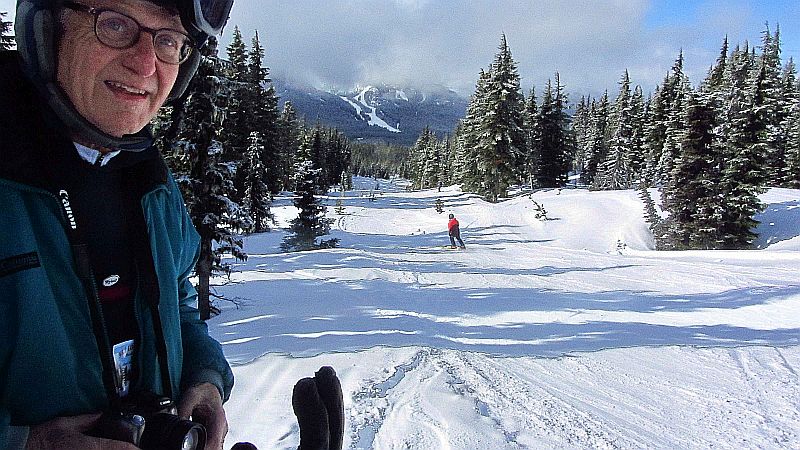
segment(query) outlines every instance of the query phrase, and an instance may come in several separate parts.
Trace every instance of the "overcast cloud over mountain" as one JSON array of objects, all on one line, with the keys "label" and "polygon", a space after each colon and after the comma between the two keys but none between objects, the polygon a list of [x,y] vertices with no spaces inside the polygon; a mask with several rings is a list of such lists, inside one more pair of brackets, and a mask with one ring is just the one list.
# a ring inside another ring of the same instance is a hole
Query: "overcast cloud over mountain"
[{"label": "overcast cloud over mountain", "polygon": [[[310,84],[319,88],[350,90],[357,85],[393,84],[398,86],[423,88],[429,85],[444,85],[465,96],[471,94],[480,69],[489,65],[497,49],[501,33],[506,33],[526,91],[533,85],[540,89],[558,71],[569,92],[598,93],[607,88],[613,92],[624,69],[629,69],[633,82],[649,90],[659,83],[682,48],[686,57],[685,71],[696,85],[717,56],[722,40],[727,33],[732,44],[747,41],[758,44],[765,22],[781,25],[784,63],[790,56],[800,60],[800,11],[795,0],[573,0],[545,1],[503,0],[236,0],[229,26],[222,39],[223,49],[229,42],[234,24],[239,26],[248,43],[256,29],[266,49],[265,63],[276,77]],[[10,11],[13,19],[14,0],[0,0],[0,11]]]},{"label": "overcast cloud over mountain", "polygon": [[[758,44],[765,22],[782,26],[783,60],[800,55],[800,10],[793,1],[717,0],[692,1],[596,0],[525,1],[513,0],[340,0],[316,1],[237,0],[230,24],[239,26],[248,41],[257,28],[267,53],[265,60],[275,76],[307,82],[317,87],[349,89],[356,85],[386,83],[404,86],[446,85],[464,95],[471,94],[480,69],[488,66],[497,50],[501,33],[506,33],[526,91],[534,84],[540,89],[557,70],[569,92],[596,93],[608,88],[612,91],[625,68],[629,69],[633,81],[648,90],[660,82],[682,47],[686,57],[686,72],[696,85],[717,56],[725,34],[733,44],[746,40]],[[226,45],[232,32],[230,26],[221,42]]]}]

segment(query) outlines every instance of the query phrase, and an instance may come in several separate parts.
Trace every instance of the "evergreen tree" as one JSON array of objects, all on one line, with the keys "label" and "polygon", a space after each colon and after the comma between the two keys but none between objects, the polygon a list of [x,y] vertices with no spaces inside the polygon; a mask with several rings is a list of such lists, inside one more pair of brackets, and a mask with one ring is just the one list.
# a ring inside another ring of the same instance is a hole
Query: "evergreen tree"
[{"label": "evergreen tree", "polygon": [[227,54],[230,67],[228,77],[232,80],[238,82],[246,82],[248,69],[247,66],[247,50],[238,26],[235,26],[233,31],[232,40],[227,49]]},{"label": "evergreen tree", "polygon": [[11,34],[13,30],[13,23],[8,21],[4,20],[8,12],[0,12],[0,51],[7,50],[14,48],[15,44],[14,36]]},{"label": "evergreen tree", "polygon": [[784,69],[781,82],[782,88],[781,120],[780,127],[781,141],[783,145],[784,162],[780,185],[787,187],[793,187],[795,181],[800,179],[800,172],[797,163],[797,129],[800,125],[800,120],[798,120],[797,110],[800,106],[800,90],[798,84],[796,67],[794,61],[790,58]]},{"label": "evergreen tree", "polygon": [[175,117],[181,117],[177,139],[171,151],[179,154],[169,159],[176,163],[175,171],[194,225],[200,236],[200,253],[196,268],[198,279],[198,300],[201,318],[206,321],[211,315],[210,288],[209,278],[215,273],[230,274],[231,266],[222,262],[222,254],[230,253],[238,260],[246,260],[246,255],[242,250],[242,240],[232,231],[249,228],[250,222],[237,204],[228,199],[232,191],[230,166],[222,160],[222,145],[219,139],[222,113],[221,107],[224,102],[222,91],[222,65],[216,54],[216,38],[211,38],[203,50],[203,57],[199,68],[188,89],[184,104],[175,113]]},{"label": "evergreen tree", "polygon": [[594,187],[598,189],[627,189],[633,186],[633,170],[630,156],[634,153],[634,114],[629,75],[627,69],[620,82],[620,91],[614,106],[614,116],[612,137],[610,142],[608,155],[601,165],[594,181]]},{"label": "evergreen tree", "polygon": [[351,164],[351,158],[352,150],[349,142],[344,134],[333,128],[328,128],[326,135],[326,147],[325,164],[327,177],[325,181],[324,190],[327,191],[331,186],[340,183],[341,173],[348,171]]},{"label": "evergreen tree", "polygon": [[524,120],[526,135],[527,149],[527,153],[520,167],[522,173],[523,181],[527,181],[531,188],[539,187],[536,184],[536,175],[539,171],[541,151],[541,133],[539,119],[539,111],[535,92],[535,88],[531,88],[529,95],[525,101]]},{"label": "evergreen tree", "polygon": [[724,86],[728,84],[727,75],[729,67],[728,62],[728,53],[729,45],[727,36],[725,36],[719,55],[715,63],[711,68],[706,78],[700,87],[701,92],[714,92],[724,90]]},{"label": "evergreen tree", "polygon": [[457,159],[456,176],[465,191],[474,192],[480,192],[482,187],[483,165],[479,163],[479,140],[483,130],[482,119],[487,109],[490,73],[481,69],[476,86],[476,91],[471,97],[462,126],[459,130]]},{"label": "evergreen tree", "polygon": [[607,157],[610,140],[609,134],[610,132],[609,120],[610,116],[608,96],[606,91],[598,102],[593,102],[589,113],[590,127],[586,143],[585,169],[581,176],[581,183],[591,185],[594,181],[595,177],[601,164]]},{"label": "evergreen tree", "polygon": [[487,86],[485,108],[482,112],[477,139],[477,160],[480,183],[478,193],[493,202],[506,195],[508,186],[518,179],[517,165],[526,153],[526,143],[523,119],[524,99],[521,92],[519,75],[504,34],[490,71]]},{"label": "evergreen tree", "polygon": [[681,151],[670,179],[665,188],[665,205],[669,213],[672,241],[678,249],[713,249],[720,248],[723,241],[718,228],[721,218],[719,187],[721,179],[721,157],[715,145],[716,111],[710,101],[701,94],[689,95],[686,119],[687,131],[681,146]]},{"label": "evergreen tree", "polygon": [[274,222],[274,216],[270,210],[272,199],[272,195],[264,181],[268,169],[263,166],[263,159],[264,145],[260,135],[257,131],[253,131],[249,138],[249,144],[246,157],[246,161],[249,169],[247,178],[245,184],[245,189],[243,203],[244,210],[248,213],[252,223],[251,231],[258,233],[270,230],[269,224]]},{"label": "evergreen tree", "polygon": [[[252,90],[252,101],[250,105],[249,116],[252,121],[249,129],[261,133],[265,149],[262,155],[262,164],[266,167],[275,167],[279,166],[278,131],[278,123],[280,115],[278,108],[278,99],[269,77],[269,70],[263,66],[264,51],[261,45],[258,32],[253,37],[247,63],[247,80]],[[270,171],[264,181],[269,187],[271,192],[276,193],[280,191],[281,183],[277,171]]]},{"label": "evergreen tree", "polygon": [[338,244],[339,239],[332,239],[317,241],[318,237],[329,235],[331,219],[325,219],[325,208],[316,196],[317,182],[319,174],[319,169],[313,166],[312,155],[312,146],[320,133],[311,133],[305,138],[297,157],[294,169],[296,189],[295,193],[296,197],[293,203],[298,210],[298,217],[291,221],[290,234],[285,237],[281,245],[282,251],[303,251],[324,248],[332,248]]},{"label": "evergreen tree", "polygon": [[654,175],[654,182],[658,185],[668,182],[670,176],[680,152],[680,146],[686,131],[686,125],[684,119],[686,112],[686,99],[691,90],[688,79],[683,72],[683,55],[682,50],[674,65],[662,92],[666,94],[668,107],[664,129],[664,139],[658,157]]},{"label": "evergreen tree", "polygon": [[653,234],[656,250],[672,250],[674,247],[670,242],[666,224],[659,214],[656,208],[655,202],[648,191],[645,180],[640,180],[637,188],[639,197],[642,201],[644,206],[645,220]]},{"label": "evergreen tree", "polygon": [[235,180],[236,189],[232,194],[232,200],[241,201],[244,196],[244,181],[247,177],[246,153],[248,146],[248,138],[254,129],[250,119],[250,113],[254,102],[252,85],[248,82],[248,70],[246,62],[246,48],[239,29],[235,26],[231,43],[227,48],[228,63],[225,72],[230,87],[221,139],[224,143],[224,160],[231,164],[236,173]]},{"label": "evergreen tree", "polygon": [[[778,27],[772,36],[767,23],[762,34],[762,52],[759,58],[758,64],[751,77],[751,83],[761,83],[760,89],[763,93],[763,104],[761,114],[766,125],[765,142],[766,158],[767,182],[773,185],[781,185],[785,177],[785,170],[786,134],[782,124],[789,112],[784,100],[783,86],[781,81],[782,71],[780,56],[780,31]],[[763,70],[763,80],[757,81]]]},{"label": "evergreen tree", "polygon": [[688,79],[683,71],[683,55],[681,51],[673,66],[654,96],[651,104],[646,133],[647,153],[647,159],[645,171],[645,178],[649,185],[661,185],[667,182],[679,153],[680,146],[685,132],[685,125],[682,120],[685,114],[686,96],[690,93],[691,89]]},{"label": "evergreen tree", "polygon": [[548,80],[543,97],[538,119],[538,142],[537,146],[539,153],[537,157],[538,167],[536,178],[537,185],[543,187],[560,187],[566,184],[575,152],[575,140],[570,125],[570,119],[566,112],[567,104],[566,96],[563,91],[564,87],[560,83],[560,76],[556,72],[555,81],[555,86]]},{"label": "evergreen tree", "polygon": [[631,100],[631,110],[630,114],[631,126],[631,146],[629,155],[632,177],[633,180],[641,180],[644,176],[644,171],[646,159],[645,132],[646,108],[642,87],[637,85],[634,90]]},{"label": "evergreen tree", "polygon": [[791,105],[790,111],[786,121],[787,137],[786,164],[787,168],[784,185],[791,188],[800,189],[800,82],[795,84],[795,92],[799,94],[794,100]]},{"label": "evergreen tree", "polygon": [[723,247],[729,249],[749,247],[755,237],[753,230],[758,223],[754,216],[764,208],[758,196],[765,191],[764,186],[767,180],[766,166],[767,146],[767,122],[765,102],[766,69],[763,65],[753,83],[747,91],[738,91],[731,104],[730,119],[732,123],[727,145],[721,187],[725,194],[720,227],[722,233]]},{"label": "evergreen tree", "polygon": [[452,184],[452,168],[453,148],[452,150],[453,140],[450,136],[445,136],[438,144],[439,148],[438,152],[440,159],[437,187],[440,187]]},{"label": "evergreen tree", "polygon": [[573,118],[573,127],[575,135],[576,145],[576,152],[573,170],[584,178],[586,169],[588,150],[591,146],[591,126],[592,128],[591,117],[592,112],[591,105],[591,100],[583,95],[576,108]]},{"label": "evergreen tree", "polygon": [[279,120],[278,133],[278,177],[281,181],[281,190],[293,190],[295,187],[292,182],[292,167],[301,143],[302,130],[302,126],[297,116],[297,113],[292,103],[288,100],[285,104]]},{"label": "evergreen tree", "polygon": [[439,151],[437,138],[429,126],[426,126],[421,133],[411,150],[411,165],[413,186],[418,189],[425,189],[437,186],[439,181],[441,157]]}]

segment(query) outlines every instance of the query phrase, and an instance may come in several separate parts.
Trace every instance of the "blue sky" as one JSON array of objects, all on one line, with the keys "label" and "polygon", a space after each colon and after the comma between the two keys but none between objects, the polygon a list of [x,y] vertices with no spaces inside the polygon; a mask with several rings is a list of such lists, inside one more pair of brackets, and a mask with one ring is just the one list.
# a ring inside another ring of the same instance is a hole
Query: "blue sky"
[{"label": "blue sky", "polygon": [[[405,86],[445,85],[467,96],[472,92],[480,69],[488,67],[497,50],[502,32],[506,34],[526,91],[534,85],[539,91],[557,71],[571,95],[598,94],[607,89],[614,94],[621,74],[628,68],[633,82],[650,92],[663,78],[680,51],[684,50],[686,71],[694,85],[699,83],[717,56],[726,33],[732,45],[746,41],[757,45],[767,21],[773,31],[777,23],[781,27],[784,63],[790,56],[800,63],[800,7],[797,0],[554,0],[325,0],[236,0],[222,43],[229,43],[233,25],[238,25],[248,42],[256,29],[266,50],[265,62],[274,76],[325,87],[347,89],[359,85],[383,82]],[[0,11],[13,9],[14,0],[0,0]]]}]

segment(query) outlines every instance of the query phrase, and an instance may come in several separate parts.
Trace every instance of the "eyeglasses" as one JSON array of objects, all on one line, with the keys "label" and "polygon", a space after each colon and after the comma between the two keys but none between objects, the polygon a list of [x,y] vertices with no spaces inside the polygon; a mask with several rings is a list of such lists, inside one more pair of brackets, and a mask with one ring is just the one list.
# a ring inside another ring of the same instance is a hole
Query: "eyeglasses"
[{"label": "eyeglasses", "polygon": [[176,30],[165,28],[156,30],[142,26],[134,19],[124,14],[112,10],[96,8],[66,0],[63,5],[72,10],[89,13],[94,16],[94,31],[97,38],[101,43],[109,47],[119,49],[126,49],[134,46],[139,40],[143,31],[152,34],[155,54],[158,60],[168,64],[178,65],[186,61],[195,47],[193,40],[186,34]]}]

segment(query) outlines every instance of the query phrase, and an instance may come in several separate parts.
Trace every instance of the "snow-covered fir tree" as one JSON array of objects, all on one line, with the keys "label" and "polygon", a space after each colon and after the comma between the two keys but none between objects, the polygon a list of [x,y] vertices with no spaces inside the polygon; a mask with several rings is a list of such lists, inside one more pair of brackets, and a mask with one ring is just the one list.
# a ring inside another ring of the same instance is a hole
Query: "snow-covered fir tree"
[{"label": "snow-covered fir tree", "polygon": [[757,196],[765,191],[764,187],[767,180],[767,165],[768,145],[766,137],[768,120],[766,116],[769,108],[765,106],[766,69],[762,66],[752,85],[746,90],[736,91],[731,103],[731,111],[729,116],[731,127],[726,148],[725,161],[722,177],[721,188],[724,193],[724,203],[719,226],[722,233],[723,249],[748,248],[755,237],[753,230],[758,223],[754,216],[763,209],[763,204]]},{"label": "snow-covered fir tree", "polygon": [[521,92],[519,75],[504,34],[499,49],[489,71],[479,79],[479,85],[474,98],[474,105],[465,132],[468,136],[465,145],[475,153],[467,156],[475,156],[467,162],[474,165],[464,185],[493,202],[506,195],[508,187],[520,178],[517,169],[527,152],[523,118],[524,110],[524,98]]},{"label": "snow-covered fir tree", "polygon": [[453,140],[451,136],[446,135],[438,143],[440,159],[437,187],[440,187],[452,184],[453,180],[452,180],[453,146]]},{"label": "snow-covered fir tree", "polygon": [[341,173],[349,170],[352,152],[350,144],[347,138],[339,131],[333,128],[325,128],[323,136],[323,154],[320,160],[314,160],[318,167],[324,167],[321,178],[321,188],[323,192],[327,192],[330,188],[340,182]]},{"label": "snow-covered fir tree", "polygon": [[681,144],[679,157],[667,183],[664,188],[664,205],[669,213],[670,242],[676,249],[720,249],[723,243],[718,226],[721,220],[721,202],[720,189],[722,156],[715,144],[715,135],[717,115],[709,94],[689,94],[685,119],[687,126],[687,131]]},{"label": "snow-covered fir tree", "polygon": [[222,261],[223,254],[231,254],[235,259],[244,260],[246,256],[242,249],[242,239],[233,232],[246,229],[250,226],[248,217],[235,202],[230,200],[233,190],[231,166],[222,159],[223,149],[220,137],[224,112],[221,108],[226,102],[222,80],[222,65],[216,54],[216,39],[210,38],[208,43],[203,49],[203,57],[197,72],[190,84],[183,104],[176,108],[175,117],[180,117],[177,139],[168,151],[175,155],[169,159],[173,162],[178,183],[182,190],[190,216],[200,236],[200,255],[196,267],[198,279],[198,299],[201,319],[206,320],[211,315],[210,288],[209,280],[213,273],[230,273],[231,265]]},{"label": "snow-covered fir tree", "polygon": [[660,123],[652,123],[651,126],[659,133],[652,136],[658,140],[650,142],[648,162],[653,164],[648,172],[651,182],[655,185],[662,185],[667,182],[680,152],[680,145],[686,132],[684,119],[687,96],[691,91],[691,86],[688,79],[683,71],[684,57],[681,51],[659,92],[660,105],[663,109],[659,110],[660,117],[653,116],[651,120],[660,120]]},{"label": "snow-covered fir tree", "polygon": [[410,151],[412,174],[412,181],[415,188],[420,189],[425,189],[437,186],[440,180],[439,178],[441,171],[441,157],[438,140],[434,133],[427,125],[421,133],[414,145]]},{"label": "snow-covered fir tree", "polygon": [[645,125],[647,110],[642,87],[638,85],[634,88],[631,100],[631,111],[630,115],[632,136],[631,137],[631,147],[629,155],[632,175],[632,179],[638,181],[644,177],[644,170],[646,158],[645,133]]},{"label": "snow-covered fir tree", "polygon": [[464,190],[470,192],[478,192],[482,188],[483,166],[477,162],[478,154],[479,139],[482,133],[482,117],[487,108],[490,73],[481,69],[476,85],[476,89],[469,102],[465,117],[461,123],[461,127],[457,129],[457,149],[455,167],[456,178],[461,183]]},{"label": "snow-covered fir tree", "polygon": [[302,129],[302,125],[298,117],[297,112],[293,105],[290,101],[286,101],[279,120],[278,137],[278,163],[277,167],[278,173],[278,177],[281,181],[281,190],[293,190],[295,187],[292,182],[293,162],[294,162],[301,143]]},{"label": "snow-covered fir tree", "polygon": [[576,150],[573,166],[573,172],[583,175],[586,169],[587,155],[589,154],[587,150],[590,146],[591,124],[591,99],[586,96],[582,96],[580,102],[577,104],[573,118],[573,129],[575,134]]},{"label": "snow-covered fir tree", "polygon": [[544,187],[560,187],[566,184],[575,151],[575,142],[573,133],[570,126],[570,119],[566,112],[568,102],[564,91],[564,87],[560,82],[560,75],[556,73],[554,87],[550,80],[547,82],[537,120],[538,124],[538,137],[537,148],[539,153],[537,157],[538,169],[536,175],[537,186]]},{"label": "snow-covered fir tree", "polygon": [[329,235],[332,219],[325,219],[325,208],[320,198],[317,197],[317,182],[320,170],[314,167],[312,159],[312,149],[315,139],[320,140],[318,128],[317,132],[313,132],[306,136],[300,149],[296,156],[294,172],[296,188],[295,193],[296,197],[293,203],[298,211],[298,216],[291,221],[290,232],[284,239],[281,245],[282,251],[304,251],[322,248],[332,248],[338,244],[338,239],[317,240],[322,236]]},{"label": "snow-covered fir tree", "polygon": [[5,21],[5,18],[8,12],[0,12],[0,51],[5,50],[9,50],[15,47],[15,42],[14,37],[12,34],[13,27],[13,23],[9,21]]},{"label": "snow-covered fir tree", "polygon": [[585,161],[584,171],[581,174],[581,183],[589,185],[593,184],[595,177],[602,162],[607,158],[610,141],[610,109],[607,90],[598,101],[593,101],[590,108],[589,119],[589,127],[588,134],[586,138]]},{"label": "snow-covered fir tree", "polygon": [[800,189],[800,80],[795,85],[795,90],[798,94],[791,106],[786,125],[787,131],[786,163],[787,168],[784,185],[791,188]]},{"label": "snow-covered fir tree", "polygon": [[796,111],[800,108],[800,88],[798,84],[797,71],[794,61],[790,58],[784,69],[781,82],[782,88],[782,105],[780,129],[782,138],[784,161],[783,172],[780,177],[780,185],[786,187],[794,187],[796,181],[800,179],[800,167],[797,163],[797,130],[800,125]]},{"label": "snow-covered fir tree", "polygon": [[233,28],[233,38],[227,48],[228,62],[225,73],[229,86],[228,104],[226,106],[225,120],[222,135],[225,150],[223,158],[235,168],[235,190],[232,194],[232,198],[237,201],[241,201],[244,197],[244,180],[247,176],[246,171],[246,155],[248,143],[247,139],[251,132],[255,131],[251,122],[249,113],[255,100],[252,94],[252,87],[248,80],[247,57],[247,50],[238,27]]},{"label": "snow-covered fir tree", "polygon": [[[786,163],[785,159],[786,145],[786,130],[782,125],[789,111],[785,103],[782,81],[782,70],[780,56],[780,27],[776,29],[775,34],[770,34],[768,23],[762,33],[762,42],[761,53],[756,64],[755,70],[751,74],[751,83],[760,82],[763,95],[762,113],[766,126],[765,143],[767,171],[767,183],[776,186],[782,184],[785,175]],[[756,81],[763,69],[763,80]]]},{"label": "snow-covered fir tree", "polygon": [[631,155],[640,151],[635,147],[635,127],[633,105],[629,74],[626,70],[620,82],[620,91],[615,102],[613,112],[614,119],[611,123],[613,129],[608,154],[598,169],[593,185],[594,189],[627,189],[632,187],[634,182],[633,166],[631,160]]},{"label": "snow-covered fir tree", "polygon": [[533,188],[538,188],[536,176],[539,170],[541,153],[541,135],[538,104],[534,86],[532,87],[525,101],[525,106],[523,119],[525,128],[526,138],[526,154],[519,169],[521,173],[521,181],[529,184]]},{"label": "snow-covered fir tree", "polygon": [[272,195],[265,181],[269,169],[264,166],[262,153],[266,150],[260,132],[255,131],[250,134],[248,148],[246,154],[246,161],[248,168],[242,207],[248,213],[252,223],[251,231],[257,233],[269,231],[271,223],[274,223],[274,216],[271,211]]},{"label": "snow-covered fir tree", "polygon": [[[266,167],[277,167],[279,163],[279,150],[277,146],[279,132],[278,125],[280,114],[278,107],[278,99],[273,86],[269,77],[269,70],[263,65],[264,51],[261,45],[258,32],[256,32],[252,40],[251,48],[248,54],[247,68],[248,72],[247,80],[251,87],[253,98],[249,115],[252,121],[250,131],[257,131],[261,134],[265,148],[262,154],[262,164]],[[281,185],[277,171],[270,171],[264,181],[273,193],[279,192]]]}]

